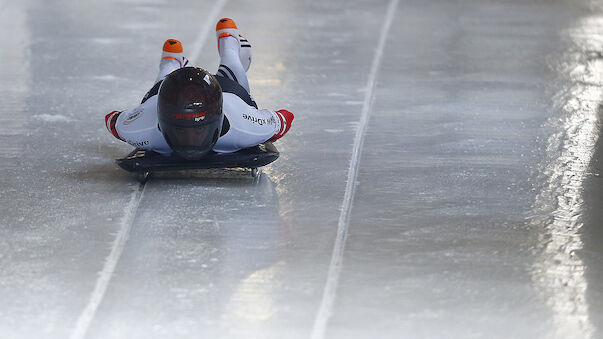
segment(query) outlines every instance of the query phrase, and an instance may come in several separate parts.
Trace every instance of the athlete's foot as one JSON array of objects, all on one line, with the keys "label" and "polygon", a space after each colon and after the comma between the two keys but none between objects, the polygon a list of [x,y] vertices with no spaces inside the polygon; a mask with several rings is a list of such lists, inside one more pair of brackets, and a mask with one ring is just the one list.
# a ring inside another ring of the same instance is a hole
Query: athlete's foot
[{"label": "athlete's foot", "polygon": [[231,36],[240,41],[240,35],[237,27],[235,23],[232,19],[228,18],[221,18],[216,25],[216,35],[218,42],[219,47],[219,42],[221,38]]},{"label": "athlete's foot", "polygon": [[188,61],[183,55],[183,49],[182,44],[178,40],[172,39],[167,39],[164,44],[161,56],[161,61],[159,65],[159,72],[155,81],[155,85],[162,80],[170,73],[176,70],[188,65]]},{"label": "athlete's foot", "polygon": [[172,60],[176,60],[179,63],[180,67],[184,67],[188,64],[188,60],[184,57],[183,52],[183,47],[180,41],[173,39],[169,39],[164,42],[161,58],[161,62],[168,62]]},{"label": "athlete's foot", "polygon": [[290,112],[286,110],[280,110],[275,112],[280,121],[280,127],[279,132],[276,133],[273,137],[268,140],[273,142],[279,139],[285,135],[289,130],[294,119],[294,115]]}]

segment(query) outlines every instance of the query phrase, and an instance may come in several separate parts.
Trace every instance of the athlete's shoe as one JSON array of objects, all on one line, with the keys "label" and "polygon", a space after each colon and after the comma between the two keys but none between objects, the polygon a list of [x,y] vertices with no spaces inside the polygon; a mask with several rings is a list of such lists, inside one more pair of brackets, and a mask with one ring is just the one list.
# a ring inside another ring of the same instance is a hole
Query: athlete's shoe
[{"label": "athlete's shoe", "polygon": [[234,37],[239,42],[240,48],[240,60],[246,72],[249,69],[251,61],[251,45],[249,41],[244,37],[240,33],[236,24],[232,19],[228,18],[223,18],[218,21],[216,28],[216,34],[218,45],[218,51],[220,44],[220,39],[226,37]]},{"label": "athlete's shoe", "polygon": [[294,119],[294,115],[290,112],[286,110],[280,110],[275,112],[278,117],[280,121],[280,130],[271,138],[268,140],[273,142],[279,139],[285,135],[289,130]]},{"label": "athlete's shoe", "polygon": [[161,61],[168,60],[172,59],[177,61],[180,63],[180,67],[185,67],[189,61],[183,56],[183,47],[180,41],[173,39],[169,39],[164,42],[161,58]]},{"label": "athlete's shoe", "polygon": [[229,18],[221,18],[216,25],[216,35],[219,45],[219,39],[223,37],[231,36],[235,38],[239,41],[240,34],[237,27],[235,22]]},{"label": "athlete's shoe", "polygon": [[118,134],[115,126],[118,118],[122,111],[113,111],[111,112],[105,116],[105,122],[106,126],[110,133],[118,139],[123,140]]}]

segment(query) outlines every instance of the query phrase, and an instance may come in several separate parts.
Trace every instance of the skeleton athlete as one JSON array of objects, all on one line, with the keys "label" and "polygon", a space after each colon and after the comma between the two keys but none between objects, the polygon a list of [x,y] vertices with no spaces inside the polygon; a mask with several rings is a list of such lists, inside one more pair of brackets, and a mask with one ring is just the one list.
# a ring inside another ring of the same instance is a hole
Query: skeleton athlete
[{"label": "skeleton athlete", "polygon": [[189,62],[183,55],[182,45],[178,40],[170,39],[164,43],[159,72],[154,85],[145,95],[140,105],[133,109],[124,111],[113,111],[105,116],[106,128],[117,138],[140,149],[153,151],[167,155],[174,153],[187,159],[194,160],[201,158],[208,152],[228,153],[269,141],[276,141],[287,133],[294,118],[293,114],[285,110],[274,111],[265,109],[259,109],[250,95],[250,89],[246,74],[251,62],[251,45],[239,32],[234,21],[228,18],[218,20],[216,28],[220,65],[215,76],[200,68],[189,66]]}]

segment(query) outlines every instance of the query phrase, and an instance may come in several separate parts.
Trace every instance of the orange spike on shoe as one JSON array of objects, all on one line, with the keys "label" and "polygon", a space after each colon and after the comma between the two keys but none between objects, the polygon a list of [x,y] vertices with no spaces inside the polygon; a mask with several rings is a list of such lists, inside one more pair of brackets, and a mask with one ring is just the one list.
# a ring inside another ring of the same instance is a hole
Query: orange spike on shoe
[{"label": "orange spike on shoe", "polygon": [[181,53],[183,52],[183,48],[181,42],[175,39],[169,39],[167,40],[166,40],[163,46],[163,50],[164,52],[173,53]]},{"label": "orange spike on shoe", "polygon": [[180,67],[184,67],[187,63],[187,59],[183,56],[183,46],[181,42],[175,39],[169,39],[164,42],[161,58],[161,62],[172,59],[177,61],[180,63]]},{"label": "orange spike on shoe", "polygon": [[218,51],[220,48],[220,39],[226,37],[234,37],[240,44],[240,35],[237,27],[235,23],[232,19],[228,18],[221,18],[216,25],[216,34],[218,45]]},{"label": "orange spike on shoe", "polygon": [[216,31],[219,31],[225,29],[238,29],[238,28],[233,20],[229,18],[223,18],[219,20],[216,26]]}]

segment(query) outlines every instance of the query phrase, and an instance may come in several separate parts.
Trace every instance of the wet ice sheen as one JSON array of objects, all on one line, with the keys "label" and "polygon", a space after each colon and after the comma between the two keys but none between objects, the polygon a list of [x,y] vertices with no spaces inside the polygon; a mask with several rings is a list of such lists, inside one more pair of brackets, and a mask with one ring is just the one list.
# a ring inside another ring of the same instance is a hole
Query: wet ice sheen
[{"label": "wet ice sheen", "polygon": [[[376,337],[599,338],[603,327],[603,300],[600,217],[600,164],[591,161],[597,153],[599,107],[601,100],[601,7],[595,0],[583,7],[570,1],[400,1],[375,87],[375,101],[360,162],[357,192],[353,204],[339,284],[325,338],[359,338]],[[375,47],[388,1],[225,1],[219,14],[234,17],[255,50],[249,77],[254,97],[261,106],[286,108],[296,114],[295,126],[278,145],[282,155],[256,184],[241,178],[165,178],[148,182],[122,252],[88,328],[86,338],[126,337],[131,338],[207,337],[216,338],[308,338],[319,307],[333,246],[353,143]],[[5,338],[69,338],[89,302],[127,211],[134,179],[111,162],[131,150],[104,131],[103,114],[135,105],[152,84],[163,40],[176,37],[193,53],[204,15],[209,16],[215,3],[195,2],[182,7],[166,2],[47,3],[29,0],[0,4],[0,24],[8,34],[0,35],[0,194],[0,337]],[[214,72],[218,56],[211,35],[198,53],[198,64]]]}]

